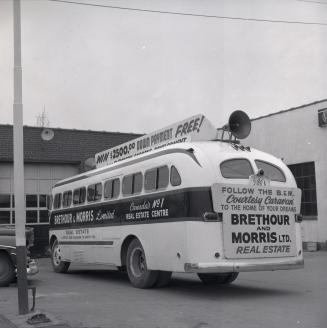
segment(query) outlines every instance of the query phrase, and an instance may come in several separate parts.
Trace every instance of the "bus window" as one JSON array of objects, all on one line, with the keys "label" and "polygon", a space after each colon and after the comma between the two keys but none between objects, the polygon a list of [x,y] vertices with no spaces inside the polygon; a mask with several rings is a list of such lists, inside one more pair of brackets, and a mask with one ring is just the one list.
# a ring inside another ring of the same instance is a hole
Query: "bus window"
[{"label": "bus window", "polygon": [[143,178],[142,173],[137,173],[133,175],[133,194],[136,193],[140,193],[142,190],[143,182]]},{"label": "bus window", "polygon": [[112,198],[112,192],[113,180],[109,180],[105,182],[104,187],[104,198]]},{"label": "bus window", "polygon": [[175,166],[171,166],[170,181],[171,185],[174,186],[179,186],[181,183],[181,179],[180,175]]},{"label": "bus window", "polygon": [[59,193],[54,196],[53,208],[56,209],[60,208],[61,206],[61,194]]},{"label": "bus window", "polygon": [[79,204],[80,194],[80,187],[79,189],[75,189],[73,193],[73,203],[74,205]]},{"label": "bus window", "polygon": [[237,179],[248,179],[250,175],[254,174],[252,167],[249,161],[245,159],[230,159],[232,160],[227,160],[221,163],[220,167],[221,173],[224,178]]},{"label": "bus window", "polygon": [[101,199],[102,197],[102,183],[97,183],[95,186],[95,191],[94,200],[96,201]]},{"label": "bus window", "polygon": [[81,204],[85,203],[86,197],[86,189],[87,188],[84,187],[80,188],[79,201],[80,205]]},{"label": "bus window", "polygon": [[120,181],[117,177],[117,179],[109,180],[105,182],[104,187],[104,198],[110,199],[113,198],[117,198],[119,194],[120,190]]},{"label": "bus window", "polygon": [[75,189],[73,195],[73,204],[75,205],[79,204],[83,204],[85,202],[86,196],[86,188],[84,187],[80,187],[82,188]]},{"label": "bus window", "polygon": [[132,193],[133,177],[133,175],[123,176],[122,187],[122,191],[123,195],[131,195]]},{"label": "bus window", "polygon": [[98,184],[95,184],[88,186],[87,193],[87,198],[88,202],[96,201],[101,199],[102,197],[102,184],[100,183],[96,183]]},{"label": "bus window", "polygon": [[163,166],[158,168],[158,176],[157,187],[158,189],[165,188],[168,186],[169,180],[169,170],[167,166]]},{"label": "bus window", "polygon": [[95,184],[91,185],[89,185],[87,189],[87,201],[90,202],[94,201],[95,191]]},{"label": "bus window", "polygon": [[145,190],[148,191],[155,190],[157,185],[157,168],[148,170],[145,172],[144,185]]},{"label": "bus window", "polygon": [[258,169],[262,169],[264,171],[264,175],[268,177],[270,180],[275,181],[282,182],[286,182],[286,179],[284,174],[281,169],[269,163],[259,160],[255,160],[256,166],[257,164]]},{"label": "bus window", "polygon": [[114,179],[113,182],[112,187],[113,185],[112,190],[112,198],[117,198],[119,196],[120,190],[120,179],[116,178],[118,179]]},{"label": "bus window", "polygon": [[71,206],[72,198],[72,193],[71,191],[67,191],[63,193],[63,207],[69,207]]}]

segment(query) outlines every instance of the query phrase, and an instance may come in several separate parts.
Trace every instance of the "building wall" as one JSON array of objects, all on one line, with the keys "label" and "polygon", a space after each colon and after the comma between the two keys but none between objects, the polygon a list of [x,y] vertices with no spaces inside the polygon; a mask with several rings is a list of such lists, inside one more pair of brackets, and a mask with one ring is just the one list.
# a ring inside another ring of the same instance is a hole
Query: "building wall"
[{"label": "building wall", "polygon": [[283,159],[287,165],[314,161],[315,165],[316,179],[317,203],[318,217],[314,220],[304,220],[302,225],[304,242],[318,242],[326,246],[327,236],[327,142],[327,127],[318,127],[318,110],[327,108],[327,100],[324,101],[319,102],[260,118],[252,120],[252,130],[250,136],[243,141],[243,144],[249,145],[255,148],[265,151]]},{"label": "building wall", "polygon": [[[25,164],[24,168],[25,180],[25,197],[28,195],[29,204],[26,204],[27,218],[27,225],[34,227],[35,239],[35,246],[32,250],[33,253],[38,254],[43,254],[48,244],[48,232],[49,228],[48,213],[45,201],[45,195],[50,195],[52,186],[58,181],[62,179],[79,173],[79,165],[55,164]],[[0,204],[0,224],[14,224],[14,203],[13,198],[14,192],[13,171],[13,167],[12,163],[0,163],[0,197],[10,195],[11,197],[10,205],[1,206],[1,201]],[[9,222],[7,219],[9,212],[10,213]]]}]

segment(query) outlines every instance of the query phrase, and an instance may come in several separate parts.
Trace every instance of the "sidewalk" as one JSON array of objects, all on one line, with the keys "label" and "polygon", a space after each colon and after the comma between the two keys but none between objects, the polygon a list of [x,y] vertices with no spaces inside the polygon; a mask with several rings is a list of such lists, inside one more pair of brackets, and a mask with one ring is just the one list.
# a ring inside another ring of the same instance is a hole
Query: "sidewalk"
[{"label": "sidewalk", "polygon": [[45,315],[46,318],[50,319],[50,322],[48,322],[32,324],[27,323],[28,319],[30,319],[34,316],[41,313],[40,311],[35,311],[37,312],[30,313],[26,315],[6,315],[6,317],[1,314],[0,315],[0,328],[29,328],[33,327],[44,328],[73,328],[67,324],[63,323],[61,323],[55,318],[52,315],[46,314]]}]

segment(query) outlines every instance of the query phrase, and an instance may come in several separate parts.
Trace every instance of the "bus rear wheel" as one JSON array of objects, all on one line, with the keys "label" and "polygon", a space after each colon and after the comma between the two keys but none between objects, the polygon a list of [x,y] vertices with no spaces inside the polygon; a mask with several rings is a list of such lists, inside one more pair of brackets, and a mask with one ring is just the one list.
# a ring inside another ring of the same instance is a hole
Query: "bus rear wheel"
[{"label": "bus rear wheel", "polygon": [[127,273],[130,281],[133,286],[139,288],[149,288],[153,287],[156,282],[158,278],[158,271],[152,270],[148,270],[146,260],[145,254],[142,245],[138,239],[134,239],[130,244],[127,251],[127,256],[126,260],[127,268]]},{"label": "bus rear wheel", "polygon": [[197,274],[200,279],[203,283],[207,285],[220,284],[229,284],[233,282],[238,276],[239,273],[237,272],[231,272],[227,273],[199,273]]},{"label": "bus rear wheel", "polygon": [[67,272],[70,265],[70,262],[62,261],[61,258],[60,246],[59,245],[58,240],[55,240],[52,247],[51,252],[51,263],[54,271],[58,273],[65,273]]}]

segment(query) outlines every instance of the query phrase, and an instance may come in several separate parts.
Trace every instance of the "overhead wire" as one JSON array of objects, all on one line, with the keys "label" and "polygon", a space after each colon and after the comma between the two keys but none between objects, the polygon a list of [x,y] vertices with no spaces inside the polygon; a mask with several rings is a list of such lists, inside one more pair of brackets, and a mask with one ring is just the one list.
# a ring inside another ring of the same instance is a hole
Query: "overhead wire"
[{"label": "overhead wire", "polygon": [[109,5],[82,2],[67,0],[48,0],[54,2],[71,4],[89,6],[106,8],[113,9],[131,11],[151,13],[173,15],[186,16],[199,17],[213,19],[235,20],[246,21],[269,23],[295,24],[310,25],[327,26],[327,23],[317,22],[294,21],[286,20],[274,20],[268,19],[252,18],[228,16],[213,15],[190,13],[182,12],[168,11],[149,9],[129,7],[125,7]]}]

